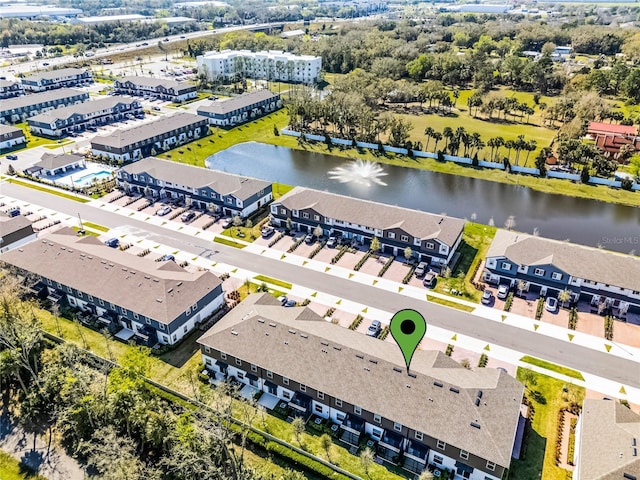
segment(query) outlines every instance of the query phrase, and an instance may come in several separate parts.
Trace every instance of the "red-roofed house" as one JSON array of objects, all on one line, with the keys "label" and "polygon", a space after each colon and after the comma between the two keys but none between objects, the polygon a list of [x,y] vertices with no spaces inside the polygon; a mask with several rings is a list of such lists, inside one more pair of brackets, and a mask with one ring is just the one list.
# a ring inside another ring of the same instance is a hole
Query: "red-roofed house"
[{"label": "red-roofed house", "polygon": [[615,158],[621,147],[626,144],[630,144],[634,146],[636,150],[640,150],[640,134],[638,127],[615,124],[611,124],[595,122],[591,122],[588,129],[588,136],[594,139],[597,147],[604,151],[614,155]]}]

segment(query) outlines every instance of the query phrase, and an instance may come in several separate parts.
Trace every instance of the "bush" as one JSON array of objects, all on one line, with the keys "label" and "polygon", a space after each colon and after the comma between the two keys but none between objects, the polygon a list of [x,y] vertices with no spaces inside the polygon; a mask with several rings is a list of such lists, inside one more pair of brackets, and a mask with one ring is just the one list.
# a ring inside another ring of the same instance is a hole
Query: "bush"
[{"label": "bush", "polygon": [[324,242],[320,242],[309,255],[308,258],[312,259],[313,258],[321,251],[324,246]]},{"label": "bush", "polygon": [[268,244],[268,247],[272,247],[273,246],[285,236],[285,234],[284,232],[280,232],[277,236],[272,239]]},{"label": "bush", "polygon": [[633,182],[631,179],[626,178],[621,181],[621,188],[624,190],[628,190],[628,191],[632,190]]},{"label": "bush", "polygon": [[416,265],[411,265],[409,270],[405,276],[402,281],[403,284],[408,284],[408,283],[411,279],[413,276],[415,271]]},{"label": "bush", "polygon": [[489,359],[487,355],[485,353],[481,353],[483,354],[481,355],[478,363],[478,367],[482,368],[486,367],[487,364]]},{"label": "bush", "polygon": [[513,292],[510,292],[507,297],[505,303],[504,307],[504,311],[505,311],[509,312],[512,306],[514,296]]},{"label": "bush", "polygon": [[291,253],[295,251],[301,244],[304,241],[305,237],[303,234],[287,251],[289,253]]},{"label": "bush", "polygon": [[452,354],[454,350],[454,345],[450,344],[448,344],[446,349],[445,354],[446,355],[450,357],[451,357]]},{"label": "bush", "polygon": [[577,325],[578,317],[577,309],[573,306],[570,310],[569,315],[569,319],[568,328],[572,330],[575,330]]},{"label": "bush", "polygon": [[334,264],[338,262],[342,257],[349,249],[350,248],[346,245],[343,245],[338,252],[331,260],[331,264]]},{"label": "bush", "polygon": [[389,325],[386,325],[382,330],[379,336],[380,341],[381,340],[385,340],[389,333],[390,333],[390,329]]},{"label": "bush", "polygon": [[544,308],[545,297],[540,297],[538,300],[537,308],[535,318],[536,320],[540,320],[541,317],[543,312]]},{"label": "bush", "polygon": [[372,251],[370,250],[365,253],[365,254],[357,263],[354,267],[353,270],[355,271],[359,271],[367,260],[372,255]]},{"label": "bush", "polygon": [[356,330],[359,326],[363,320],[363,319],[362,315],[358,314],[357,316],[348,327],[351,330]]},{"label": "bush", "polygon": [[613,338],[614,319],[611,315],[607,315],[604,320],[604,335],[607,341],[608,340],[612,342]]}]

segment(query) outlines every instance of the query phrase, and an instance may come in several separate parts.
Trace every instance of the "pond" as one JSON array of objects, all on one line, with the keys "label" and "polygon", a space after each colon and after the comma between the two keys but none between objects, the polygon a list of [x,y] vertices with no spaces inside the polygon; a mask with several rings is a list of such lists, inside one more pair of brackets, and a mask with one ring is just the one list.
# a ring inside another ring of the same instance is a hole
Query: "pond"
[{"label": "pond", "polygon": [[255,142],[235,145],[206,159],[206,167],[291,185],[297,185],[434,213],[441,213],[501,227],[510,222],[515,230],[529,233],[538,232],[541,236],[593,246],[601,245],[605,248],[627,253],[634,249],[640,253],[640,209],[598,201],[540,192],[525,187],[423,170],[380,164],[372,165],[368,162],[358,166],[352,161],[341,157],[298,150]]}]

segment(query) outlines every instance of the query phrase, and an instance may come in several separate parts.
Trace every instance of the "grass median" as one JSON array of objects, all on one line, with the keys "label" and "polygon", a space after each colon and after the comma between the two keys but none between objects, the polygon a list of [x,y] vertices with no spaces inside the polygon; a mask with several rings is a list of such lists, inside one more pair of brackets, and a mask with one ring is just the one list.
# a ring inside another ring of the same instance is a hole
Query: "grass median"
[{"label": "grass median", "polygon": [[523,356],[520,361],[557,373],[583,381],[585,380],[581,373],[575,370],[548,362],[546,361],[529,356]]},{"label": "grass median", "polygon": [[8,183],[14,184],[55,195],[71,200],[77,201],[82,203],[86,203],[90,201],[89,199],[49,188],[31,183],[30,182],[26,182],[12,178],[7,180]]},{"label": "grass median", "polygon": [[282,287],[280,288],[289,289],[289,291],[292,287],[292,284],[288,282],[282,281],[268,276],[262,275],[258,275],[254,277],[254,279],[259,282],[263,282],[277,286]]}]

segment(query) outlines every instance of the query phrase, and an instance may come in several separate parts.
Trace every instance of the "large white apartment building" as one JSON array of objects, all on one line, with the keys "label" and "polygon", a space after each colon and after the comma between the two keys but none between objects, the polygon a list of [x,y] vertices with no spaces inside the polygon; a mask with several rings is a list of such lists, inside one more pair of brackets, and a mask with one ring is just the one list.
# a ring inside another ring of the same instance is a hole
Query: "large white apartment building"
[{"label": "large white apartment building", "polygon": [[319,80],[321,65],[321,57],[305,55],[294,55],[288,52],[276,51],[267,51],[253,52],[246,50],[226,50],[219,52],[209,52],[197,57],[197,63],[200,74],[204,72],[210,80],[223,78],[227,79],[236,75],[258,79],[286,81],[305,83],[314,83]]}]

